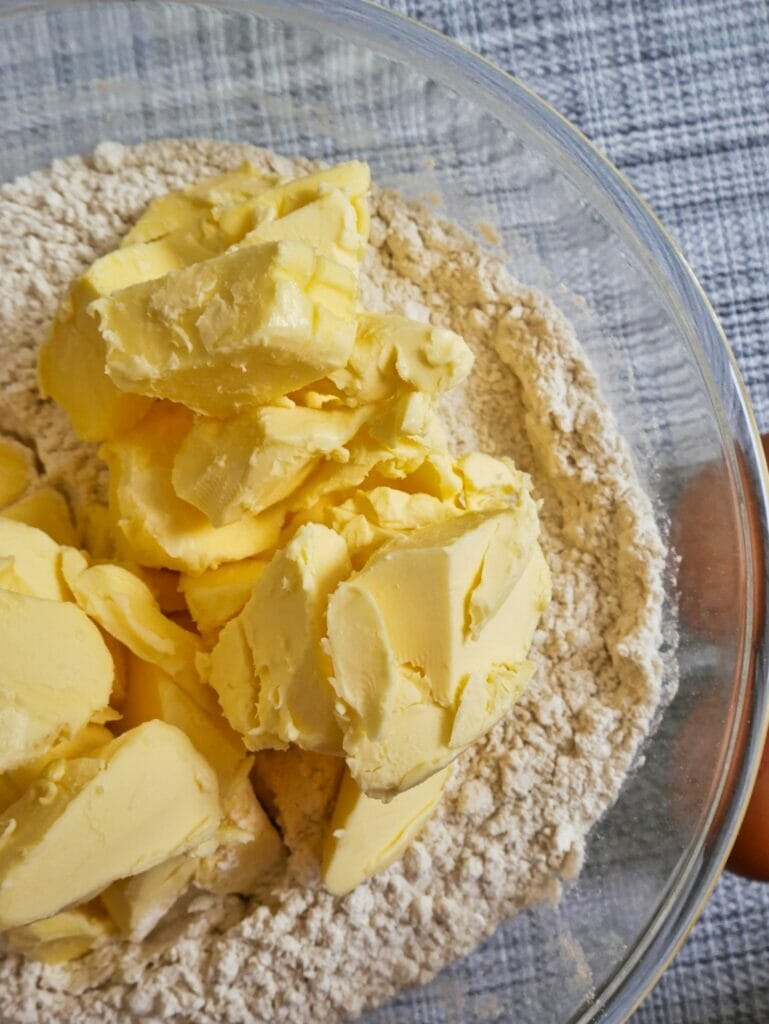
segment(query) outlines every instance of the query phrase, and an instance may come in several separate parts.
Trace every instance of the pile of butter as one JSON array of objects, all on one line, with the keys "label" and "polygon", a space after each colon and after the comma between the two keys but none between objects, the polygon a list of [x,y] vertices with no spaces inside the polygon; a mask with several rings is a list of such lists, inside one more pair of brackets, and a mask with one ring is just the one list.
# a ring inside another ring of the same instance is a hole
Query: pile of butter
[{"label": "pile of butter", "polygon": [[463,339],[448,330],[359,308],[357,283],[369,233],[369,167],[353,161],[284,182],[249,165],[154,200],[117,249],[96,261],[70,288],[39,354],[39,389],[64,407],[81,439],[100,442],[110,479],[109,503],[70,510],[57,489],[39,485],[27,450],[11,439],[0,444],[0,924],[9,946],[50,962],[76,957],[116,934],[140,941],[189,890],[260,895],[280,881],[288,851],[311,851],[327,889],[341,896],[400,855],[436,807],[455,759],[506,714],[533,674],[527,652],[551,588],[529,479],[509,462],[478,453],[454,456],[436,407],[441,395],[468,376],[473,359]]}]

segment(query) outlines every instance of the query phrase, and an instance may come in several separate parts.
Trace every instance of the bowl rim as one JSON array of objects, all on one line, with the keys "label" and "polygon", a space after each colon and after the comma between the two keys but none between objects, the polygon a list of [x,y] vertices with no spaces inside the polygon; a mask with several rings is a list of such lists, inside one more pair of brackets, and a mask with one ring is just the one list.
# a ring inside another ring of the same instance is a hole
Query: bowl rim
[{"label": "bowl rim", "polygon": [[[630,181],[581,130],[519,79],[455,39],[411,17],[367,0],[208,0],[165,0],[166,3],[250,14],[334,35],[402,64],[413,60],[420,71],[472,100],[504,124],[516,116],[515,132],[558,159],[559,168],[577,181],[634,252],[681,321],[694,328],[684,332],[712,403],[735,499],[747,576],[744,622],[751,623],[757,610],[758,631],[743,629],[737,652],[737,696],[728,725],[720,776],[710,806],[685,854],[681,857],[652,916],[612,974],[572,1017],[572,1024],[626,1020],[650,992],[680,948],[703,909],[721,873],[747,807],[769,727],[769,640],[766,629],[769,587],[762,607],[756,609],[752,575],[769,570],[769,542],[757,547],[750,526],[751,507],[756,502],[763,538],[769,534],[769,474],[750,400],[729,342],[703,289],[676,243]],[[0,21],[31,13],[86,6],[90,0],[12,0],[0,10]]]}]

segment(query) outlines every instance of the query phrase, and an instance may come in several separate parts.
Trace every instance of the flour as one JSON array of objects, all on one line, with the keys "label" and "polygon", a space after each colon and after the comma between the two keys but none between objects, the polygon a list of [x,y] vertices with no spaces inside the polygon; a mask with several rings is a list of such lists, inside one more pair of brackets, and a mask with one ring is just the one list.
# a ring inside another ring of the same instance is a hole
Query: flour
[{"label": "flour", "polygon": [[[192,1022],[320,1022],[331,1024],[384,1000],[400,987],[426,981],[447,963],[473,947],[505,917],[541,898],[557,898],[562,878],[573,878],[581,868],[586,832],[616,796],[659,702],[663,550],[649,505],[571,328],[549,300],[511,280],[503,265],[440,217],[389,192],[373,192],[372,244],[364,269],[362,304],[444,324],[463,334],[478,359],[471,379],[444,401],[443,411],[456,447],[509,455],[532,475],[542,505],[543,547],[553,575],[553,599],[534,641],[535,680],[512,714],[461,760],[436,817],[400,862],[341,900],[326,894],[304,856],[293,857],[284,883],[262,904],[196,893],[142,945],[113,943],[64,968],[45,967],[10,955],[0,962],[0,1021],[105,1024],[134,1020]],[[103,493],[104,477],[93,449],[76,441],[60,411],[41,401],[35,390],[35,349],[71,278],[98,255],[110,250],[152,197],[202,176],[231,168],[245,157],[285,175],[304,167],[249,147],[209,142],[159,142],[128,149],[108,142],[89,159],[66,159],[0,190],[0,429],[34,446],[42,469],[77,505]]]}]

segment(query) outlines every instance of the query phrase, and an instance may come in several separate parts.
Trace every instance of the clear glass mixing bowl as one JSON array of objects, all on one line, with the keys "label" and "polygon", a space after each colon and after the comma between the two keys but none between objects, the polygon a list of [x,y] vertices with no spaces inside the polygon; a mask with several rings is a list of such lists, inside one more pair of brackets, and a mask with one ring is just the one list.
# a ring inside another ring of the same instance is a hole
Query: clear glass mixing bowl
[{"label": "clear glass mixing bowl", "polygon": [[329,159],[360,157],[370,162],[375,179],[416,197],[439,191],[448,214],[473,233],[482,220],[494,225],[515,275],[551,294],[574,320],[650,493],[663,531],[667,531],[681,491],[705,464],[710,467],[706,500],[692,502],[686,527],[696,550],[708,551],[715,507],[725,525],[729,557],[707,560],[693,576],[671,569],[668,580],[667,633],[672,652],[677,597],[697,606],[701,588],[720,593],[716,611],[695,631],[683,629],[672,657],[680,675],[679,687],[617,802],[592,833],[585,869],[557,909],[541,905],[511,920],[477,952],[443,972],[434,983],[368,1015],[369,1024],[427,1020],[449,1022],[621,1020],[643,998],[687,932],[717,877],[739,819],[763,741],[767,707],[760,533],[750,522],[766,523],[766,479],[754,422],[732,357],[711,308],[679,253],[629,186],[577,131],[519,83],[446,39],[383,10],[351,0],[196,4],[118,1],[5,4],[0,12],[0,182],[110,138],[129,143],[166,136],[203,136],[253,142],[276,150]]}]

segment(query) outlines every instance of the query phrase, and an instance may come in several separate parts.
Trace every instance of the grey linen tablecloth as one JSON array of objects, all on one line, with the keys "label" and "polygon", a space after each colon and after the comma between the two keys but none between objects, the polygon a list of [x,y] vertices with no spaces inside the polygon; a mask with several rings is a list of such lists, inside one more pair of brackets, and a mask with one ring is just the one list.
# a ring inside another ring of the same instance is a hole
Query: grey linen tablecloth
[{"label": "grey linen tablecloth", "polygon": [[[525,81],[579,127],[625,172],[674,236],[710,296],[735,352],[763,431],[769,428],[769,0],[385,0],[386,5],[450,35]],[[634,1024],[744,1024],[769,1021],[769,886],[740,880],[728,874],[722,878],[710,902],[678,956],[634,1018]],[[485,955],[504,956],[493,939]]]}]

